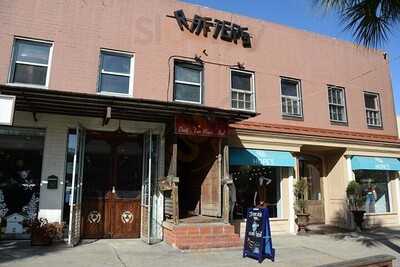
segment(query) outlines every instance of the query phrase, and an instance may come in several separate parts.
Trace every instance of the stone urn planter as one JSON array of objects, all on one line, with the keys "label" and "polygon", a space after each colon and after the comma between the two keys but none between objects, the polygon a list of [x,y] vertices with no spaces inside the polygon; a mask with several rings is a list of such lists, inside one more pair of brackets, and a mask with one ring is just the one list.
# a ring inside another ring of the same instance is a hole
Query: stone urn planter
[{"label": "stone urn planter", "polygon": [[349,209],[353,215],[353,219],[357,229],[358,230],[362,231],[363,229],[364,216],[366,212],[363,207],[365,200],[363,193],[362,187],[359,183],[355,181],[351,181],[348,185],[346,191],[348,202]]},{"label": "stone urn planter", "polygon": [[302,234],[306,233],[307,229],[306,228],[309,222],[309,220],[310,214],[297,214],[297,218],[296,222],[298,227],[298,234]]},{"label": "stone urn planter", "polygon": [[307,180],[303,178],[299,178],[294,185],[295,205],[295,209],[297,217],[296,222],[298,226],[298,234],[302,234],[306,233],[307,229],[306,228],[309,222],[310,213],[307,213],[306,206],[306,199],[305,197],[308,186]]},{"label": "stone urn planter", "polygon": [[357,229],[363,230],[364,214],[365,216],[366,211],[362,210],[354,210],[350,211],[352,212],[355,224],[356,224]]}]

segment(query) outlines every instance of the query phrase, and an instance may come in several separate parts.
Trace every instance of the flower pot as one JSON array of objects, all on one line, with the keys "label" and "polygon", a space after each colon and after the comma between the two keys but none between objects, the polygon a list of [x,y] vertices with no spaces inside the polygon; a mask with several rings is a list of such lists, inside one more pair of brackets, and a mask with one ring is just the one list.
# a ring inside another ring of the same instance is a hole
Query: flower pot
[{"label": "flower pot", "polygon": [[364,215],[366,212],[367,211],[359,210],[353,210],[351,211],[353,215],[354,221],[358,229],[363,230]]},{"label": "flower pot", "polygon": [[40,230],[38,231],[32,231],[31,234],[31,246],[48,246],[52,244],[52,238],[44,231],[40,231]]},{"label": "flower pot", "polygon": [[308,225],[310,214],[297,214],[297,218],[296,222],[298,226],[298,233],[301,234],[306,233],[306,226]]}]

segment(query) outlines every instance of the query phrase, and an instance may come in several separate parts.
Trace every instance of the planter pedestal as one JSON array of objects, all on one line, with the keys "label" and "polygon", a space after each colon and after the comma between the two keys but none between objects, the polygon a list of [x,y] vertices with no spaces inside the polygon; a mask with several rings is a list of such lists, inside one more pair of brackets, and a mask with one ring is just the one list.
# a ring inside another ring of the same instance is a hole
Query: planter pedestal
[{"label": "planter pedestal", "polygon": [[306,227],[308,225],[310,214],[296,214],[297,218],[296,222],[298,226],[298,234],[305,234],[307,230]]},{"label": "planter pedestal", "polygon": [[350,212],[352,212],[355,224],[356,224],[357,229],[360,229],[362,231],[363,229],[364,215],[367,212],[360,210],[353,210]]}]

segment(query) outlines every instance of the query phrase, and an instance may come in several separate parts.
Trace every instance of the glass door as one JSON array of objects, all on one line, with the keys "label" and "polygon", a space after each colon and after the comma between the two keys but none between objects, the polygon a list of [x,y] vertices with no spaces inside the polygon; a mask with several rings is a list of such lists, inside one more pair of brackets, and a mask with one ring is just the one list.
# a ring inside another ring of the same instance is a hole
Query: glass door
[{"label": "glass door", "polygon": [[161,240],[161,231],[160,218],[162,215],[159,210],[161,197],[157,190],[159,150],[159,135],[153,135],[151,131],[147,131],[144,136],[143,157],[143,173],[142,188],[141,207],[142,205],[141,213],[142,217],[141,226],[141,239],[150,245]]},{"label": "glass door", "polygon": [[75,148],[73,163],[72,181],[70,203],[70,214],[68,234],[68,245],[73,246],[77,245],[80,240],[80,233],[81,211],[82,196],[83,174],[83,167],[85,148],[85,140],[86,132],[84,128],[79,125],[76,130],[77,136],[77,140]]}]

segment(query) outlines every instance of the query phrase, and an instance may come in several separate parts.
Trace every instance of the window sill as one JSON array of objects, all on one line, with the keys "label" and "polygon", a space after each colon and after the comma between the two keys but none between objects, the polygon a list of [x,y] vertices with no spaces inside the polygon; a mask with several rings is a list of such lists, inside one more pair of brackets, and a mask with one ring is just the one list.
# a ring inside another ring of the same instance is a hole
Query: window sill
[{"label": "window sill", "polygon": [[282,119],[287,120],[302,121],[304,121],[304,117],[303,116],[289,115],[282,115]]},{"label": "window sill", "polygon": [[366,213],[364,214],[368,217],[383,216],[387,216],[396,215],[398,214],[394,212],[384,212],[382,213]]},{"label": "window sill", "polygon": [[190,101],[180,100],[174,99],[173,102],[182,103],[190,104],[199,105],[204,105],[200,102],[196,102]]},{"label": "window sill", "polygon": [[245,109],[235,108],[231,107],[232,110],[237,111],[252,112],[257,112],[253,109]]},{"label": "window sill", "polygon": [[331,125],[335,126],[339,126],[348,127],[349,125],[347,121],[346,122],[334,121],[330,121]]},{"label": "window sill", "polygon": [[17,83],[8,83],[5,85],[13,87],[22,87],[38,89],[48,89],[48,86],[38,85],[33,84]]},{"label": "window sill", "polygon": [[370,129],[377,130],[383,130],[383,126],[376,126],[372,125],[368,125],[366,126]]},{"label": "window sill", "polygon": [[130,98],[134,96],[130,94],[117,93],[107,92],[97,92],[98,95],[110,96],[121,97]]}]

